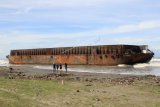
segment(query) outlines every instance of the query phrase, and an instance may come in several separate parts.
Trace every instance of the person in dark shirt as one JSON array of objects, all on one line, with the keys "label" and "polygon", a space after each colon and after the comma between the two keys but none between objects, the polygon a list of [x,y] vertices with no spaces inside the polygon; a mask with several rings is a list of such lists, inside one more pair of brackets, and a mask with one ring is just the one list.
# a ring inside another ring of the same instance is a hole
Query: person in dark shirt
[{"label": "person in dark shirt", "polygon": [[67,66],[68,66],[66,62],[65,65],[65,70],[67,74]]},{"label": "person in dark shirt", "polygon": [[56,65],[57,64],[53,63],[53,73],[56,69]]},{"label": "person in dark shirt", "polygon": [[61,71],[62,69],[62,64],[59,65],[60,69]]},{"label": "person in dark shirt", "polygon": [[59,64],[56,64],[57,72],[59,68]]},{"label": "person in dark shirt", "polygon": [[12,67],[8,68],[11,70],[8,72],[12,73],[13,69]]},{"label": "person in dark shirt", "polygon": [[63,74],[62,68],[62,64],[59,64],[60,72],[60,74]]}]

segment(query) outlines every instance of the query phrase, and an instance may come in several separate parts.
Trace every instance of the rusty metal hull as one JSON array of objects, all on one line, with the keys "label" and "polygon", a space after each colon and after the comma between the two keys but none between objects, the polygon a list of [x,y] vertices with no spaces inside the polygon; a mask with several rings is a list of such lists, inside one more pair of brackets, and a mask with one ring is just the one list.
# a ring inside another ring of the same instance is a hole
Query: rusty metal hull
[{"label": "rusty metal hull", "polygon": [[[142,63],[146,63],[150,61],[154,54],[152,53],[142,53],[138,51],[137,52],[137,53],[125,54],[126,48],[128,49],[132,47],[133,48],[138,47],[136,46],[131,46],[126,45],[126,47],[123,45],[115,45],[113,46],[103,46],[85,47],[78,47],[76,51],[76,49],[72,49],[71,53],[67,52],[62,54],[64,51],[63,49],[67,49],[65,48],[61,48],[61,51],[57,50],[54,53],[54,49],[46,48],[46,53],[41,53],[40,49],[35,50],[36,49],[25,50],[12,50],[10,55],[9,58],[9,62],[12,64],[50,64],[54,63],[63,64],[65,63],[73,65],[103,65],[112,66],[120,64],[131,64]],[[33,50],[35,51],[35,53],[31,51]],[[84,52],[80,51],[83,50],[84,50]],[[23,53],[18,53],[18,52],[22,52]],[[111,51],[108,49],[112,49]],[[99,51],[96,50],[99,49]],[[71,48],[66,48],[69,49]]]},{"label": "rusty metal hull", "polygon": [[117,58],[116,56],[108,55],[90,55],[92,56],[84,55],[56,55],[53,57],[49,56],[51,55],[38,56],[40,55],[28,56],[10,56],[9,60],[11,64],[48,64],[57,63],[62,64],[66,63],[74,65],[106,65],[111,66],[121,64],[130,64],[130,65],[138,63],[147,63],[151,60],[152,56],[151,54],[139,54],[137,55],[127,55]]}]

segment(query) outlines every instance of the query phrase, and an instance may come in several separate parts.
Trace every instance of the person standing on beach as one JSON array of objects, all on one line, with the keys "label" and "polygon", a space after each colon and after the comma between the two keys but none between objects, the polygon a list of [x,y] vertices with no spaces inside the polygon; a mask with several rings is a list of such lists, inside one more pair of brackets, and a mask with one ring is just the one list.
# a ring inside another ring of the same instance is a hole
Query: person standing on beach
[{"label": "person standing on beach", "polygon": [[59,65],[60,69],[60,74],[62,74],[62,64]]},{"label": "person standing on beach", "polygon": [[66,62],[65,65],[65,70],[67,74],[67,66],[68,66]]},{"label": "person standing on beach", "polygon": [[56,64],[57,72],[59,68],[59,64]]},{"label": "person standing on beach", "polygon": [[11,70],[8,72],[12,73],[13,69],[12,67],[8,68]]},{"label": "person standing on beach", "polygon": [[62,70],[62,65],[60,63],[59,67],[60,65],[60,70]]},{"label": "person standing on beach", "polygon": [[53,63],[53,73],[56,69],[56,65],[57,64]]}]

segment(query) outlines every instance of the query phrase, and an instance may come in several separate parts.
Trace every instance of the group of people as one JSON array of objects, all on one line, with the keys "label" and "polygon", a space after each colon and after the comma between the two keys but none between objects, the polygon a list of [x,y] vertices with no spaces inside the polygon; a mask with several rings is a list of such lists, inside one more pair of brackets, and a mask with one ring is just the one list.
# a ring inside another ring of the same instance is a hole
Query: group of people
[{"label": "group of people", "polygon": [[[56,71],[60,70],[58,69],[62,70],[62,64],[57,64],[53,63],[53,72]],[[67,74],[67,67],[68,67],[67,63],[64,64],[65,71]]]}]

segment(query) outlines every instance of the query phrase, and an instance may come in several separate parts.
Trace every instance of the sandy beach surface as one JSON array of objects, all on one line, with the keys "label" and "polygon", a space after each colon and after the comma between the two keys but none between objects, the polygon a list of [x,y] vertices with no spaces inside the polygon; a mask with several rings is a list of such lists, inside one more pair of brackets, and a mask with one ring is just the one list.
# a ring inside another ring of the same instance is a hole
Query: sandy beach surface
[{"label": "sandy beach surface", "polygon": [[77,106],[78,107],[160,107],[160,76],[148,75],[143,76],[141,75],[121,75],[113,74],[95,73],[77,72],[69,71],[66,73],[63,71],[55,71],[44,69],[37,69],[30,66],[12,66],[13,70],[8,67],[0,67],[0,81],[1,79],[0,86],[0,105],[6,107],[10,106],[17,107],[25,106],[24,107],[73,107]]}]

